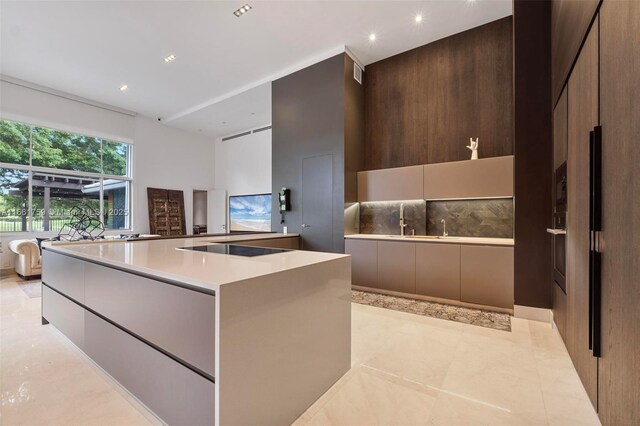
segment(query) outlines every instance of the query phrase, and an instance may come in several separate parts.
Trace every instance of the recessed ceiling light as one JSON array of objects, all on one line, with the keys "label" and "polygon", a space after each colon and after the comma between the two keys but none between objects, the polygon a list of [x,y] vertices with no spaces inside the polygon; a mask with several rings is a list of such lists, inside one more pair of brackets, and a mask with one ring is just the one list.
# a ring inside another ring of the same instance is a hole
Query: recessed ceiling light
[{"label": "recessed ceiling light", "polygon": [[245,4],[245,5],[233,12],[233,13],[236,17],[240,17],[241,16],[253,8],[249,4]]},{"label": "recessed ceiling light", "polygon": [[164,60],[166,63],[174,61],[176,58],[177,57],[173,54],[170,55],[164,58]]},{"label": "recessed ceiling light", "polygon": [[424,17],[420,14],[419,14],[415,16],[415,22],[418,23],[422,22],[423,18]]},{"label": "recessed ceiling light", "polygon": [[128,90],[128,85],[124,84],[125,85],[120,86],[119,90],[123,92],[127,90]]},{"label": "recessed ceiling light", "polygon": [[369,36],[369,40],[372,42],[376,40],[376,35],[375,33],[371,33]]}]

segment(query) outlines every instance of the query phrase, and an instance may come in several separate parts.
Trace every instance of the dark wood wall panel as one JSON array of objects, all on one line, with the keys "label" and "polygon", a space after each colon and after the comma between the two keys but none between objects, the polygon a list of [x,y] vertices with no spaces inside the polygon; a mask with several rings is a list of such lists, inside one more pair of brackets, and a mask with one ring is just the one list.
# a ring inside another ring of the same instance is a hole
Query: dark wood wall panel
[{"label": "dark wood wall panel", "polygon": [[599,361],[599,413],[603,426],[613,426],[638,424],[640,409],[640,252],[640,125],[637,100],[640,99],[640,1],[625,2],[604,0],[600,13],[600,120],[602,127],[602,184],[603,219],[600,246],[602,254],[602,357]]},{"label": "dark wood wall panel", "polygon": [[552,263],[551,240],[545,229],[551,226],[552,209],[551,174],[553,164],[551,90],[551,48],[550,33],[551,14],[549,1],[514,0],[514,117],[515,211],[515,268],[514,287],[516,304],[550,309],[552,297]]},{"label": "dark wood wall panel", "polygon": [[554,103],[558,100],[581,45],[597,10],[600,0],[561,1],[555,0],[551,2],[552,60],[552,95]]},{"label": "dark wood wall panel", "polygon": [[513,124],[512,17],[507,17],[366,66],[365,91],[365,170],[464,160],[470,158],[470,152],[466,147],[470,137],[480,137],[480,158],[513,154]]}]

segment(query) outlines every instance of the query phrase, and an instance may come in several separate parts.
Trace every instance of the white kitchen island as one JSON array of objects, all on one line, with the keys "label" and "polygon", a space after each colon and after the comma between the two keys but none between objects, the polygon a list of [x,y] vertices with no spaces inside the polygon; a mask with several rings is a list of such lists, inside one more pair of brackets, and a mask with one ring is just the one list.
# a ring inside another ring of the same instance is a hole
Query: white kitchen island
[{"label": "white kitchen island", "polygon": [[126,242],[50,243],[43,245],[43,282],[42,315],[44,324],[50,323],[64,334],[96,363],[166,423],[179,425],[289,425],[350,368],[351,340],[351,273],[349,256],[315,252],[261,248],[254,252],[246,245],[265,245],[264,241],[292,237],[278,234],[168,239]]}]

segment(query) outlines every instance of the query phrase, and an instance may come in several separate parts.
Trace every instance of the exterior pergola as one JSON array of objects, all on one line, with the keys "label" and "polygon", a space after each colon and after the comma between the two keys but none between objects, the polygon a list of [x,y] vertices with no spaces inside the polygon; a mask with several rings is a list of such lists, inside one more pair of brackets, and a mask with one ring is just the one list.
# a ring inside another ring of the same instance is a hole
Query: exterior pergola
[{"label": "exterior pergola", "polygon": [[[34,172],[31,179],[32,193],[33,197],[42,197],[42,209],[43,231],[51,231],[51,201],[56,199],[65,200],[94,200],[99,203],[100,197],[100,179],[83,177],[65,176],[38,172]],[[108,205],[108,210],[117,211],[125,208],[126,200],[126,182],[106,179],[103,183],[104,198]],[[29,179],[25,179],[14,184],[9,191],[9,195],[18,196],[22,198],[24,206],[28,205],[29,187]],[[125,228],[125,218],[123,214],[114,214],[112,227],[116,229]],[[28,214],[26,207],[21,212],[21,225],[22,231],[27,231],[27,224]],[[108,211],[105,211],[105,223],[107,218]]]}]

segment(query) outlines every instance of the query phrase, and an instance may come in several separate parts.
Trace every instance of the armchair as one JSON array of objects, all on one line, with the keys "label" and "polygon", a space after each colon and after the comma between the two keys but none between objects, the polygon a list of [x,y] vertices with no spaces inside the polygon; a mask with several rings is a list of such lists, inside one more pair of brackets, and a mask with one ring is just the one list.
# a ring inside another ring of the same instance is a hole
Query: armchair
[{"label": "armchair", "polygon": [[28,279],[39,278],[42,270],[40,249],[35,241],[22,239],[10,241],[8,246],[11,251],[16,254],[15,265],[14,265],[16,273],[24,279]]}]

